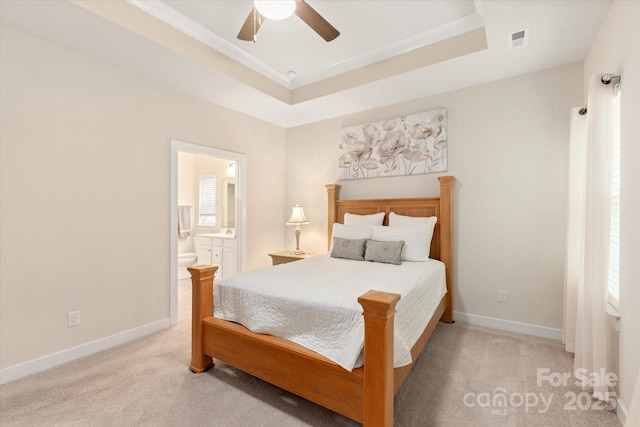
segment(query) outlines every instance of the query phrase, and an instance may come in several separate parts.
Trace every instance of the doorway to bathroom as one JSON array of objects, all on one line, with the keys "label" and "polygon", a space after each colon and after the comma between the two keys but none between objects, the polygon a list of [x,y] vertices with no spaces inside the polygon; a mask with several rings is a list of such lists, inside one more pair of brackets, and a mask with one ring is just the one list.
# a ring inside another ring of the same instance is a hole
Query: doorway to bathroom
[{"label": "doorway to bathroom", "polygon": [[199,145],[176,140],[171,140],[171,191],[170,310],[171,325],[175,325],[181,319],[190,318],[191,310],[191,288],[190,279],[186,268],[191,265],[200,264],[210,264],[217,265],[216,280],[231,276],[243,268],[245,257],[245,215],[244,200],[246,176],[246,156],[243,154]]}]

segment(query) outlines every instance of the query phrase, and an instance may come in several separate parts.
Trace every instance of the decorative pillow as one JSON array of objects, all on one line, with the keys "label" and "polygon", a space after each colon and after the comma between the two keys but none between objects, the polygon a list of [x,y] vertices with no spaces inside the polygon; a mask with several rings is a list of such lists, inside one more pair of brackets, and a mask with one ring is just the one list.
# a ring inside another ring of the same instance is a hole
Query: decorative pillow
[{"label": "decorative pillow", "polygon": [[383,212],[373,214],[365,215],[361,215],[349,213],[344,213],[344,225],[382,225],[384,219],[385,213]]},{"label": "decorative pillow", "polygon": [[407,227],[375,226],[373,229],[373,240],[384,241],[404,241],[401,257],[403,261],[426,261],[429,257],[431,238],[433,233],[425,227]]},{"label": "decorative pillow", "polygon": [[331,257],[362,261],[364,260],[365,248],[367,241],[365,238],[359,239],[346,239],[338,237],[333,237],[332,242],[332,246],[330,254]]},{"label": "decorative pillow", "polygon": [[404,241],[386,241],[366,240],[366,248],[364,258],[367,261],[400,265],[401,263],[401,257],[402,249],[404,245]]}]

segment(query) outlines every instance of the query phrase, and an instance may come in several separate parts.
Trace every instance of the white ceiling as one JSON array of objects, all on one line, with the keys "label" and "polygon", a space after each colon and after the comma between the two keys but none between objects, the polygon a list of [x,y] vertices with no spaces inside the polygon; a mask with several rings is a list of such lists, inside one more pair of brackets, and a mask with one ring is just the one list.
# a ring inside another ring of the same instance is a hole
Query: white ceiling
[{"label": "white ceiling", "polygon": [[[237,40],[236,36],[253,5],[251,1],[171,0],[142,0],[91,2],[84,0],[14,1],[0,0],[0,24],[130,70],[170,87],[284,127],[290,127],[353,113],[578,61],[583,59],[610,5],[610,0],[556,0],[358,1],[306,1],[342,33],[336,40],[327,43],[295,15],[283,21],[266,21],[259,30],[256,43]],[[529,45],[516,49],[508,49],[509,33],[529,29]],[[469,45],[469,49],[453,52],[452,40]],[[470,34],[483,36],[482,46],[474,45]],[[295,70],[298,75],[292,79],[286,73]]]},{"label": "white ceiling", "polygon": [[[237,60],[290,88],[297,87],[388,58],[417,47],[433,43],[444,37],[462,33],[483,25],[481,16],[476,13],[476,5],[473,0],[461,1],[342,1],[310,0],[309,4],[337,29],[342,34],[330,43],[326,42],[296,15],[284,20],[266,20],[258,32],[256,43],[238,40],[237,35],[254,3],[250,0],[213,1],[191,0],[128,0],[134,5],[178,28],[183,29]],[[293,80],[288,75],[288,71],[295,71],[297,75]]]}]

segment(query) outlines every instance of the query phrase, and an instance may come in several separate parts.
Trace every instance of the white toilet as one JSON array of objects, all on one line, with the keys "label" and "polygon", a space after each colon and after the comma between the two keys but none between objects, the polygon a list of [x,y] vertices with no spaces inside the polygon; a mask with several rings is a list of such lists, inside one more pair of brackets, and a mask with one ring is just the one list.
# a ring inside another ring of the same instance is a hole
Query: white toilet
[{"label": "white toilet", "polygon": [[183,253],[178,253],[178,280],[186,279],[190,279],[191,277],[190,273],[188,272],[187,267],[194,266],[197,262],[197,254],[193,252],[187,252]]}]

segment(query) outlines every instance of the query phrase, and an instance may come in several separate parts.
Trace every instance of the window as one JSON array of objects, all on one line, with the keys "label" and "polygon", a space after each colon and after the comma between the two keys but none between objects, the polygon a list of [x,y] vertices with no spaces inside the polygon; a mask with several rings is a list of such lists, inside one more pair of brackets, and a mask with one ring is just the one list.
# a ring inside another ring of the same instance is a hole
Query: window
[{"label": "window", "polygon": [[612,129],[612,179],[610,237],[609,260],[608,285],[608,302],[617,309],[619,309],[619,301],[620,239],[620,165],[620,92],[615,97],[612,106],[611,119],[613,124]]},{"label": "window", "polygon": [[198,216],[198,226],[205,226],[216,227],[216,175],[201,175],[199,178],[199,193]]}]

